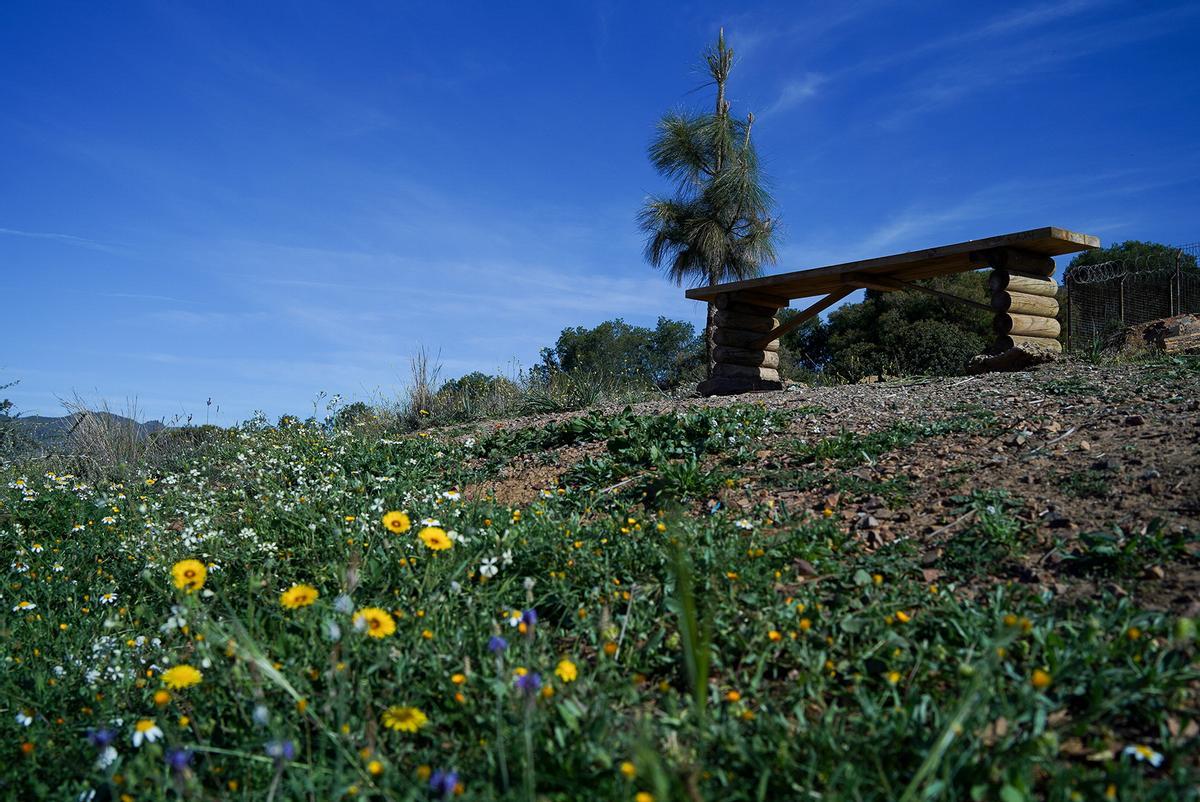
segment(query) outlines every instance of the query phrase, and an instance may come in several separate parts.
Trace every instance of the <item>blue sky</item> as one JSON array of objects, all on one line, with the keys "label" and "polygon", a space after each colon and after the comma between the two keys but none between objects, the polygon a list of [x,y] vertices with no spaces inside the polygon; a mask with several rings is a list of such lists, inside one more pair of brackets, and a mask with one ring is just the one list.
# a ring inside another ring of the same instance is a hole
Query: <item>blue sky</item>
[{"label": "blue sky", "polygon": [[395,397],[407,380],[408,358],[420,345],[441,356],[445,377],[529,365],[563,328],[617,317],[651,326],[659,314],[701,322],[704,310],[645,264],[634,216],[645,195],[665,189],[644,155],[658,115],[674,106],[710,107],[698,56],[723,24],[737,59],[729,90],[734,113],[756,112],[755,135],[783,221],[779,272],[1047,225],[1095,233],[1107,242],[1133,238],[1179,243],[1200,240],[1200,5],[1186,2],[938,3],[573,3],[219,2],[69,3],[11,0],[0,13],[0,260],[5,272],[0,380],[22,380],[6,393],[27,414],[62,414],[58,399],[75,394],[122,408],[132,397],[150,418],[194,413],[228,425],[253,412],[308,414],[318,391],[375,401]]}]

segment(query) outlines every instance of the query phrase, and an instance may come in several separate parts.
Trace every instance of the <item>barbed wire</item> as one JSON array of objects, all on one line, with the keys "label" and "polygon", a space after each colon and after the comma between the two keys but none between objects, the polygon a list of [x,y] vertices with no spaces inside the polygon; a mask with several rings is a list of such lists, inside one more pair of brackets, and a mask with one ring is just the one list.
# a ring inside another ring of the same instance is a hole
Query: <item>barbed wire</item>
[{"label": "barbed wire", "polygon": [[[1164,274],[1172,274],[1178,269],[1191,272],[1197,269],[1189,262],[1181,263],[1178,257],[1165,257],[1157,255],[1137,257],[1132,259],[1119,259],[1091,265],[1079,265],[1068,268],[1064,275],[1064,282],[1070,284],[1089,284],[1106,282],[1132,275],[1149,278]],[[1178,255],[1196,256],[1200,250],[1200,243],[1193,245],[1185,246],[1175,249]]]}]

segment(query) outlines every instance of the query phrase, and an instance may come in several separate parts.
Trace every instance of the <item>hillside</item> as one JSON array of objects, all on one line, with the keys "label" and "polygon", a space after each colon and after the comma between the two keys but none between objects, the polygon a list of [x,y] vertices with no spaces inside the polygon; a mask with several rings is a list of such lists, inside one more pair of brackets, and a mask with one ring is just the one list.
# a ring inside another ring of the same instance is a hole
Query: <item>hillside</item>
[{"label": "hillside", "polygon": [[0,749],[19,758],[0,774],[0,795],[103,795],[274,798],[748,800],[779,799],[1194,799],[1200,734],[1195,618],[1200,612],[1200,373],[1194,360],[1097,367],[1070,363],[1020,374],[809,388],[737,398],[680,400],[399,434],[372,420],[336,432],[301,423],[220,433],[186,462],[95,486],[53,472],[13,470],[0,484],[0,543],[12,556],[0,629],[0,696],[8,706]]},{"label": "hillside", "polygon": [[[83,413],[78,412],[58,417],[34,416],[0,417],[0,425],[12,427],[20,437],[40,447],[54,449],[64,447],[78,424]],[[99,426],[115,429],[127,429],[137,438],[143,438],[162,430],[166,426],[160,421],[141,422],[108,412],[90,412],[85,414],[100,419]]]}]

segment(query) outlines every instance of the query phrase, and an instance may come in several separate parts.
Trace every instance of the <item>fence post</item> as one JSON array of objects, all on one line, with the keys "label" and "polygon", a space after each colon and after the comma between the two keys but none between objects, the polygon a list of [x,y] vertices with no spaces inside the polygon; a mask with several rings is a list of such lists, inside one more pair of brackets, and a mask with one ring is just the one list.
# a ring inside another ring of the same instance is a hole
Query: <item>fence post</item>
[{"label": "fence post", "polygon": [[1068,353],[1072,350],[1072,306],[1073,292],[1071,276],[1065,274],[1064,279],[1064,284],[1066,295],[1066,327],[1067,331],[1066,344]]},{"label": "fence post", "polygon": [[1175,267],[1171,289],[1171,293],[1170,316],[1175,316],[1181,313],[1181,298],[1182,292],[1181,269],[1181,259],[1183,250],[1180,248],[1176,250],[1175,259]]}]

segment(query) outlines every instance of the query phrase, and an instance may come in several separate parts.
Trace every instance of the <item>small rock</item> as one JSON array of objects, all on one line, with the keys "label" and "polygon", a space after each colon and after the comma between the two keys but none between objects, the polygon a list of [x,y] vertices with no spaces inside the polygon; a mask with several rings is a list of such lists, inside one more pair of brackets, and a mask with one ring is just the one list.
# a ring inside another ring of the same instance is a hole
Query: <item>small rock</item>
[{"label": "small rock", "polygon": [[1088,441],[1084,440],[1079,443],[1079,449],[1086,452],[1090,451],[1091,447]]},{"label": "small rock", "polygon": [[860,513],[859,517],[855,525],[856,528],[860,530],[867,529],[876,529],[879,525],[879,521],[872,515]]},{"label": "small rock", "polygon": [[1141,475],[1141,479],[1146,480],[1150,480],[1160,478],[1161,474],[1158,470],[1151,468],[1144,471]]},{"label": "small rock", "polygon": [[1056,511],[1048,511],[1043,518],[1043,523],[1050,528],[1068,528],[1072,525],[1069,518]]},{"label": "small rock", "polygon": [[1120,461],[1113,457],[1107,457],[1094,461],[1091,467],[1095,470],[1116,471],[1121,467]]},{"label": "small rock", "polygon": [[1153,565],[1144,569],[1142,576],[1144,579],[1161,580],[1165,578],[1165,571],[1161,566]]},{"label": "small rock", "polygon": [[1127,426],[1139,426],[1144,424],[1145,420],[1143,416],[1137,414],[1125,416],[1124,423]]}]

